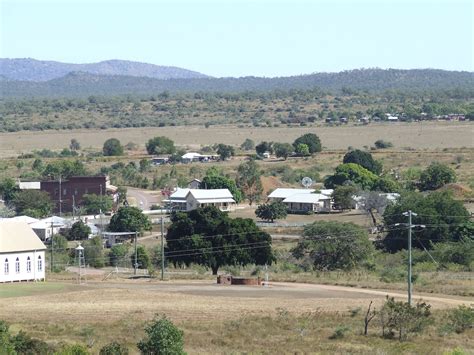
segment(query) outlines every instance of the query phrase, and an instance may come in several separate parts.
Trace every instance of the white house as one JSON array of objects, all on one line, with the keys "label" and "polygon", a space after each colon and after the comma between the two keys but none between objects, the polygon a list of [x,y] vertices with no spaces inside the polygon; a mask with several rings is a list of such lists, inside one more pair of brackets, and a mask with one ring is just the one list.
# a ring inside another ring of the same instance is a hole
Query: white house
[{"label": "white house", "polygon": [[30,224],[30,226],[40,239],[45,241],[49,239],[52,234],[58,234],[61,228],[66,228],[67,224],[66,220],[60,217],[52,216],[53,217],[46,218]]},{"label": "white house", "polygon": [[316,191],[315,189],[307,189],[285,188],[276,188],[275,190],[268,195],[268,199],[272,202],[281,202],[285,199],[291,196],[299,194],[310,194]]},{"label": "white house", "polygon": [[36,280],[45,280],[45,246],[33,231],[29,225],[24,222],[2,220],[0,223],[0,283],[7,282],[27,281]]},{"label": "white house", "polygon": [[268,197],[271,202],[283,202],[287,207],[289,212],[331,212],[331,202],[333,189],[321,189],[323,190],[307,189],[281,188],[276,188]]},{"label": "white house", "polygon": [[201,162],[206,162],[212,160],[216,160],[220,157],[217,155],[205,155],[195,152],[189,152],[181,156],[181,159],[183,163],[188,163],[200,161]]},{"label": "white house", "polygon": [[323,194],[313,193],[304,193],[302,194],[298,194],[292,195],[286,198],[282,201],[287,207],[289,212],[331,212],[331,197]]},{"label": "white house", "polygon": [[223,211],[229,211],[233,209],[236,203],[232,195],[228,189],[178,189],[166,200],[171,206],[172,210],[189,211],[199,208],[199,207],[214,206]]}]

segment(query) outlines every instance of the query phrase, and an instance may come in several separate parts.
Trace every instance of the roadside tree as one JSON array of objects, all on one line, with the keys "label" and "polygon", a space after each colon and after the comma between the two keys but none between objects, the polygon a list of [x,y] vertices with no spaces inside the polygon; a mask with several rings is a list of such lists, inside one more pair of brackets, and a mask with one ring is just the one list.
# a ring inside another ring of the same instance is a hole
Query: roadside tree
[{"label": "roadside tree", "polygon": [[85,210],[87,214],[99,214],[100,212],[104,213],[110,211],[113,206],[113,202],[112,197],[107,195],[85,194],[82,201],[82,206]]},{"label": "roadside tree", "polygon": [[109,226],[109,230],[113,232],[140,232],[148,230],[151,230],[152,226],[149,219],[139,208],[130,206],[124,206],[119,209],[111,218]]},{"label": "roadside tree", "polygon": [[294,149],[292,145],[288,143],[274,143],[273,147],[274,149],[275,154],[278,158],[282,157],[285,160],[293,153]]},{"label": "roadside tree", "polygon": [[353,223],[344,223],[333,221],[318,221],[304,227],[303,237],[292,251],[293,255],[297,258],[308,258],[317,270],[336,270],[334,269],[348,270],[371,263],[373,256],[374,248],[365,229]]},{"label": "roadside tree", "polygon": [[[227,214],[214,207],[206,207],[193,210],[187,213],[177,212],[172,217],[172,223],[168,230],[166,238],[166,250],[167,260],[176,266],[181,265],[189,266],[194,263],[211,268],[214,275],[216,275],[220,267],[225,265],[238,266],[244,266],[248,264],[255,264],[260,265],[271,264],[274,260],[271,244],[271,236],[258,228],[253,220],[240,218],[232,219]],[[194,252],[184,252],[190,250]]]},{"label": "roadside tree", "polygon": [[219,155],[221,160],[225,160],[235,155],[235,151],[233,147],[229,145],[223,144],[219,144],[217,147],[216,151],[218,155]]}]

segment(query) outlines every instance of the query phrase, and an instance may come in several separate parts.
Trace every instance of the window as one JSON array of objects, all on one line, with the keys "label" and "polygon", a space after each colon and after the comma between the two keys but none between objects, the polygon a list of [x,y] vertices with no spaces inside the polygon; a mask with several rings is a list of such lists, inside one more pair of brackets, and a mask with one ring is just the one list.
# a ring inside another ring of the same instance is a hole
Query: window
[{"label": "window", "polygon": [[8,258],[6,258],[4,264],[4,274],[7,275],[9,274],[9,263]]},{"label": "window", "polygon": [[67,190],[65,187],[63,190],[63,195],[66,195],[67,194]]},{"label": "window", "polygon": [[20,273],[20,262],[18,257],[16,258],[15,267],[15,271],[17,274]]},{"label": "window", "polygon": [[38,256],[38,268],[37,266],[38,271],[42,271],[42,265],[43,267],[41,256]]},{"label": "window", "polygon": [[28,255],[27,260],[26,269],[29,274],[31,271],[31,260],[29,256]]}]

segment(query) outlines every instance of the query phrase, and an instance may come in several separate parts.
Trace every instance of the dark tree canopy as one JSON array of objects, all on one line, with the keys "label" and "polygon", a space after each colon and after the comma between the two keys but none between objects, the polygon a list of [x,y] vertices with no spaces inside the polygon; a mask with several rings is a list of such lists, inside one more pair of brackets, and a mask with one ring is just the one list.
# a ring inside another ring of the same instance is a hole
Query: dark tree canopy
[{"label": "dark tree canopy", "polygon": [[130,206],[122,207],[111,217],[109,226],[109,230],[113,232],[139,232],[147,230],[151,230],[152,227],[149,218],[145,215],[142,212],[139,208]]},{"label": "dark tree canopy", "polygon": [[434,190],[438,189],[446,184],[456,182],[456,175],[453,169],[443,164],[435,162],[430,164],[421,174],[419,187],[421,191]]},{"label": "dark tree canopy", "polygon": [[396,204],[388,205],[384,212],[384,223],[389,231],[383,242],[385,249],[392,252],[407,248],[407,230],[403,228],[392,228],[396,223],[408,223],[408,218],[402,214],[410,210],[418,214],[412,218],[412,223],[426,225],[426,228],[414,231],[413,244],[414,247],[421,247],[418,241],[420,240],[427,248],[431,247],[431,243],[458,241],[463,235],[469,220],[469,213],[460,201],[454,200],[452,196],[449,192],[434,192],[426,196],[417,192],[403,193]]},{"label": "dark tree canopy", "polygon": [[68,234],[68,240],[83,240],[88,239],[89,235],[91,234],[91,230],[90,227],[80,220],[79,220],[72,225],[70,230]]},{"label": "dark tree canopy", "polygon": [[106,156],[118,156],[123,155],[123,148],[119,140],[115,138],[110,138],[104,142],[103,149],[103,155]]},{"label": "dark tree canopy", "polygon": [[23,190],[21,191],[15,192],[13,198],[11,202],[15,208],[16,213],[20,215],[24,214],[35,218],[40,218],[45,217],[51,214],[53,206],[53,204],[48,193],[43,191],[37,190]]},{"label": "dark tree canopy", "polygon": [[258,228],[253,220],[240,218],[232,219],[225,213],[214,207],[207,207],[194,210],[187,213],[179,212],[172,216],[172,223],[168,230],[166,241],[166,258],[175,265],[189,265],[194,263],[210,267],[215,275],[221,266],[228,265],[240,265],[255,264],[259,265],[270,264],[275,260],[271,247],[271,236]]},{"label": "dark tree canopy", "polygon": [[365,152],[357,149],[358,150],[353,150],[345,154],[343,161],[344,164],[349,163],[353,163],[358,164],[375,174],[380,175],[382,171],[382,164],[378,161],[374,160],[372,156],[369,152]]},{"label": "dark tree canopy", "polygon": [[146,144],[146,149],[149,155],[150,154],[174,154],[176,150],[174,143],[172,140],[166,137],[162,136],[158,137],[155,137],[150,139]]},{"label": "dark tree canopy", "polygon": [[349,270],[362,265],[370,263],[374,252],[374,248],[365,229],[353,223],[344,223],[333,221],[318,221],[304,227],[303,237],[292,251],[294,256],[298,258],[309,258],[317,270],[331,270],[338,269]]},{"label": "dark tree canopy", "polygon": [[347,184],[356,185],[360,188],[366,190],[372,190],[377,182],[378,181],[378,177],[370,171],[364,168],[358,164],[350,163],[342,164],[337,167],[334,175],[329,176],[325,179],[324,184],[326,188],[335,188],[336,186],[347,185]]},{"label": "dark tree canopy", "polygon": [[286,205],[281,202],[271,202],[273,203],[259,205],[255,212],[256,216],[264,220],[272,222],[276,219],[283,219],[287,217],[287,209]]},{"label": "dark tree canopy", "polygon": [[235,151],[233,147],[229,145],[223,144],[218,144],[216,151],[218,155],[219,155],[221,160],[225,160],[235,155]]},{"label": "dark tree canopy", "polygon": [[263,153],[267,152],[271,154],[273,153],[273,142],[269,142],[263,141],[255,147],[256,151],[257,154],[260,155],[265,154]]},{"label": "dark tree canopy", "polygon": [[338,209],[344,211],[353,208],[354,204],[353,196],[357,193],[357,188],[349,185],[350,186],[336,186],[332,195],[334,202],[334,206]]},{"label": "dark tree canopy", "polygon": [[233,196],[234,200],[238,203],[242,200],[242,192],[238,188],[235,181],[230,178],[223,175],[215,169],[211,168],[206,173],[206,175],[201,182],[200,188],[207,189],[222,189],[226,188],[230,191]]},{"label": "dark tree canopy", "polygon": [[293,153],[294,149],[292,145],[288,143],[274,143],[274,146],[273,146],[275,154],[277,157],[281,157],[285,159],[285,160]]},{"label": "dark tree canopy", "polygon": [[107,195],[85,194],[83,197],[82,204],[87,214],[96,214],[103,213],[107,212],[111,210],[113,206],[113,201],[112,197]]},{"label": "dark tree canopy", "polygon": [[297,149],[299,144],[306,144],[308,147],[309,153],[311,154],[319,152],[322,150],[321,142],[319,138],[316,134],[310,133],[308,133],[298,138],[294,141],[293,146],[296,150]]},{"label": "dark tree canopy", "polygon": [[255,149],[255,142],[251,139],[247,138],[241,145],[240,147],[242,150],[249,151]]}]

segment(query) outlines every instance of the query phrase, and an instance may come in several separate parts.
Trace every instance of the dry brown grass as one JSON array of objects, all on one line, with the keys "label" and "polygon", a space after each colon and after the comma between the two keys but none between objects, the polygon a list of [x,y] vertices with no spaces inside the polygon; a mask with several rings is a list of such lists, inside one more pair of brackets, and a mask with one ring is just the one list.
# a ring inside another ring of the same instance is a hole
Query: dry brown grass
[{"label": "dry brown grass", "polygon": [[[143,325],[157,313],[164,313],[185,331],[185,349],[190,353],[269,352],[283,353],[296,351],[345,352],[366,353],[378,349],[396,352],[407,347],[415,354],[428,345],[434,354],[461,344],[466,349],[473,349],[473,342],[468,334],[441,338],[434,331],[405,344],[381,339],[375,336],[365,338],[360,335],[362,327],[362,313],[353,318],[349,316],[349,310],[360,307],[364,309],[372,299],[379,308],[384,298],[384,293],[378,294],[372,291],[340,293],[340,288],[284,284],[270,289],[215,286],[208,282],[166,283],[139,281],[123,281],[119,283],[92,283],[86,286],[65,289],[53,294],[49,290],[44,294],[37,293],[33,296],[2,298],[0,304],[0,315],[11,324],[14,332],[22,328],[34,336],[56,343],[60,341],[87,343],[87,334],[95,340],[92,351],[96,353],[101,346],[114,340],[120,341],[132,348],[143,335]],[[340,323],[351,327],[346,338],[336,341],[328,339]],[[457,304],[432,300],[436,309],[451,307]],[[22,287],[17,284],[6,287]],[[371,329],[372,335],[377,330]]]},{"label": "dry brown grass", "polygon": [[252,138],[256,143],[264,140],[279,142],[292,142],[298,137],[306,133],[318,133],[325,149],[346,149],[349,145],[360,149],[364,146],[372,146],[376,140],[381,139],[392,142],[397,150],[406,147],[414,149],[433,149],[473,147],[474,143],[473,139],[474,125],[468,122],[427,122],[423,123],[397,123],[393,124],[383,123],[360,126],[348,125],[336,127],[320,126],[294,127],[268,127],[264,128],[246,127],[240,128],[236,126],[224,125],[212,126],[208,128],[197,126],[150,128],[110,129],[102,130],[79,130],[28,132],[0,133],[0,156],[14,156],[21,152],[29,152],[35,149],[61,149],[68,146],[72,138],[76,138],[80,142],[82,147],[102,148],[104,141],[109,138],[118,138],[124,144],[130,141],[136,143],[143,148],[146,141],[151,137],[163,135],[169,137],[179,145],[193,149],[216,143],[223,143],[235,145],[239,145],[247,138]]}]

